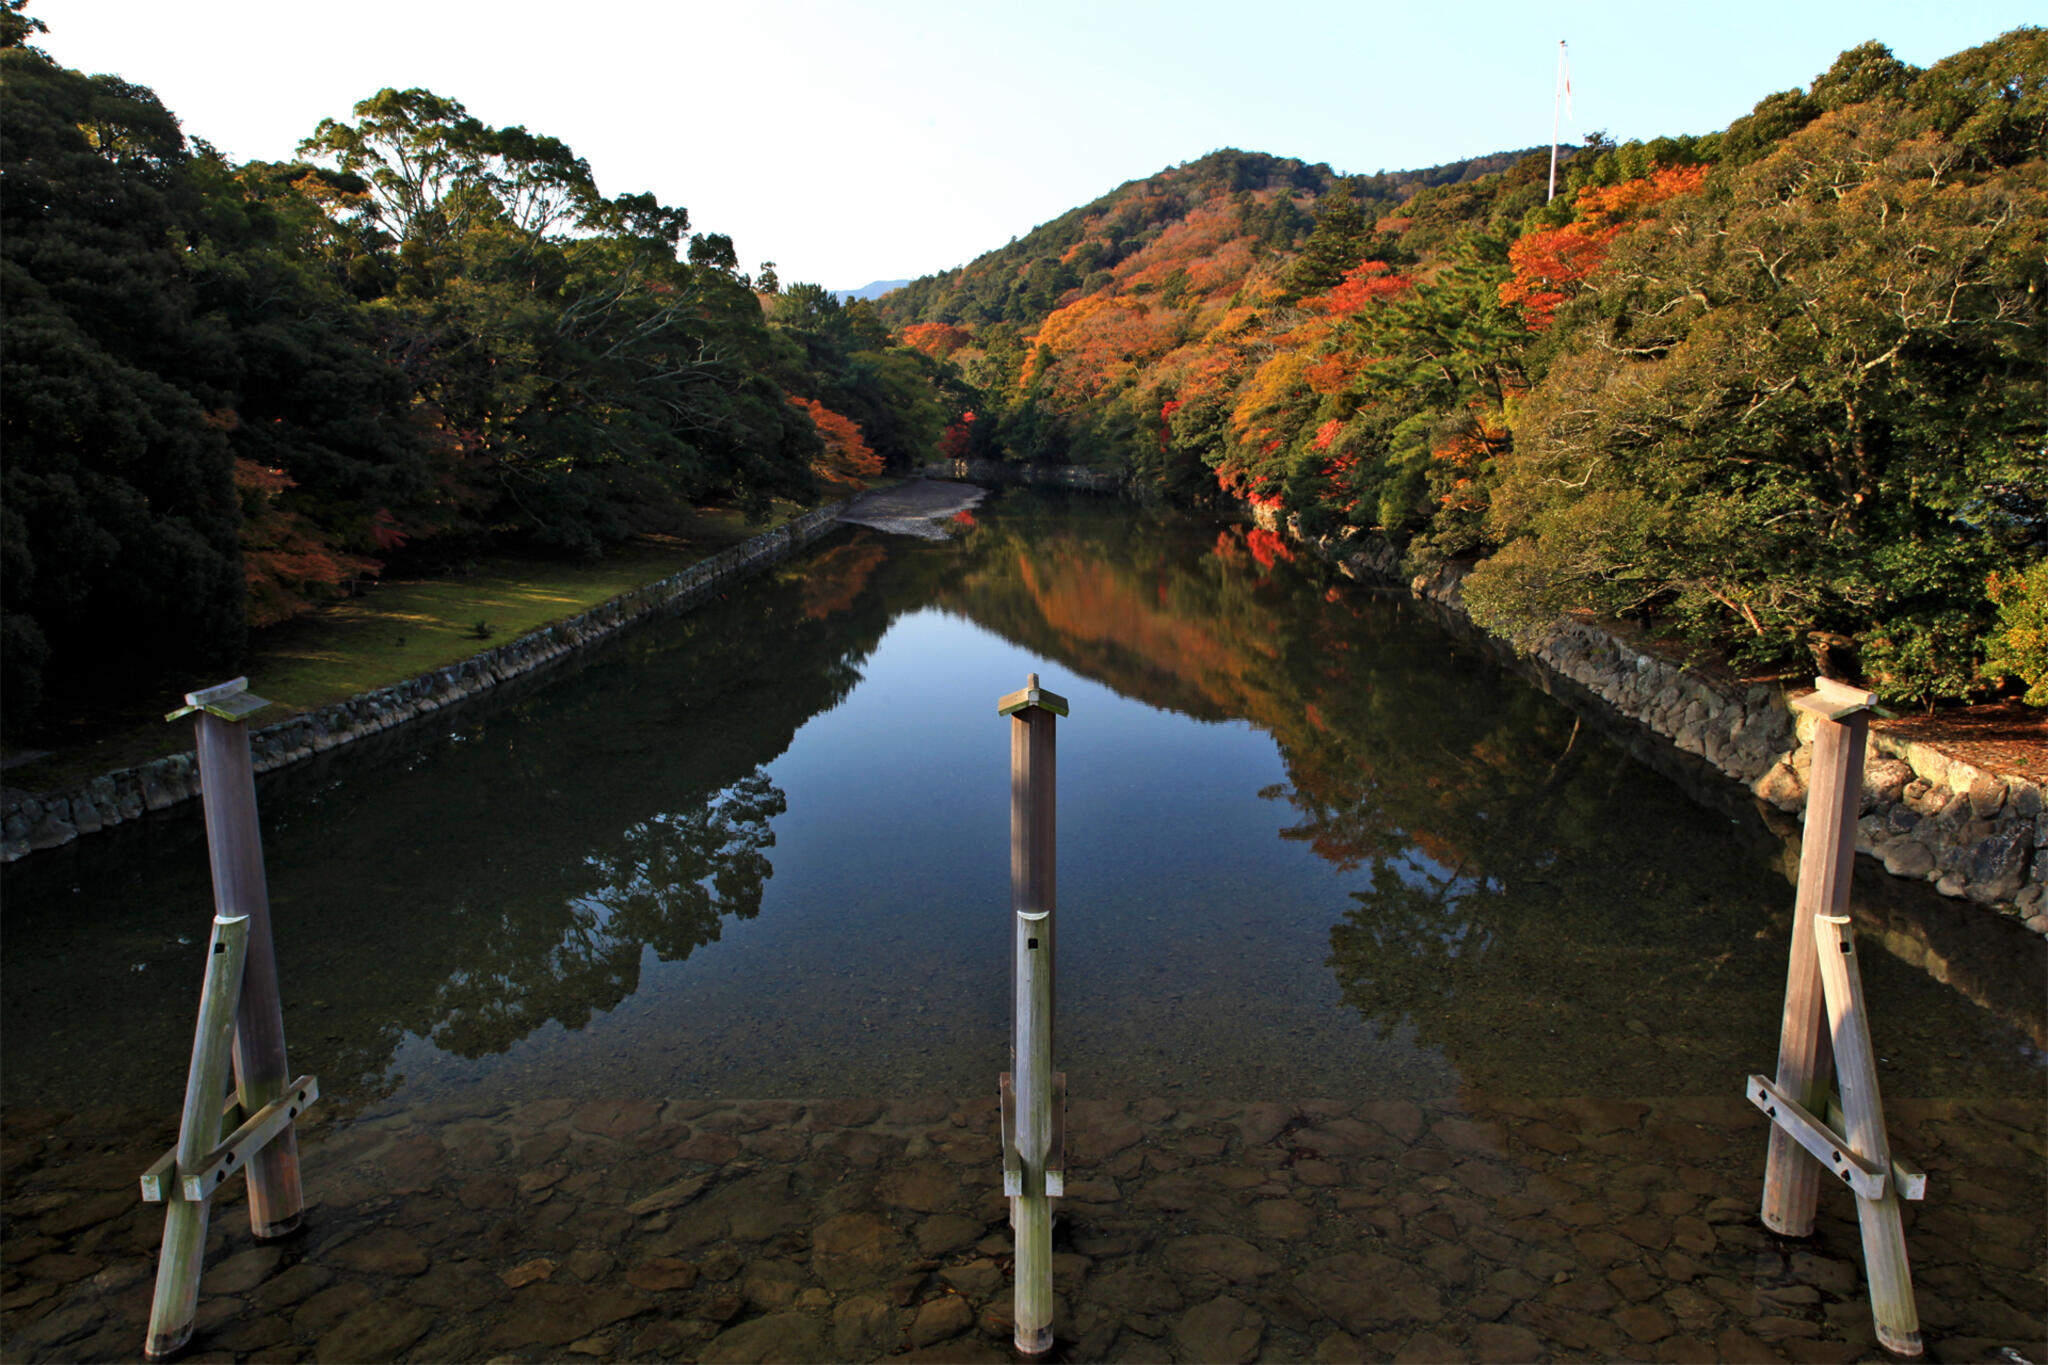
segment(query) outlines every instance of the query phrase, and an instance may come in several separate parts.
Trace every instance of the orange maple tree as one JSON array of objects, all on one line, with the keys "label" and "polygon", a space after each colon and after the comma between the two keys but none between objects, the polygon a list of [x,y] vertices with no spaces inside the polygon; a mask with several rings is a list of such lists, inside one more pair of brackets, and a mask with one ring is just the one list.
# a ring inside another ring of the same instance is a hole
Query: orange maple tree
[{"label": "orange maple tree", "polygon": [[866,481],[883,473],[884,461],[867,443],[858,423],[825,407],[815,400],[801,398],[793,394],[787,396],[790,402],[807,413],[825,444],[824,453],[813,462],[812,469],[826,482],[858,488],[866,487]]},{"label": "orange maple tree", "polygon": [[1558,307],[1581,290],[1583,283],[1605,260],[1611,242],[1630,224],[1664,201],[1696,191],[1705,181],[1707,166],[1667,167],[1649,175],[1610,187],[1586,186],[1575,199],[1576,220],[1563,226],[1526,233],[1509,247],[1509,261],[1514,274],[1499,287],[1502,304],[1519,304],[1530,330],[1547,329]]},{"label": "orange maple tree", "polygon": [[944,359],[972,341],[972,334],[965,329],[951,324],[934,322],[913,324],[903,327],[901,336],[904,343],[938,359]]},{"label": "orange maple tree", "polygon": [[1414,288],[1416,282],[1412,276],[1397,273],[1384,261],[1366,260],[1344,274],[1340,282],[1325,294],[1303,299],[1300,306],[1307,310],[1332,314],[1346,314],[1358,312],[1375,300],[1396,297]]}]

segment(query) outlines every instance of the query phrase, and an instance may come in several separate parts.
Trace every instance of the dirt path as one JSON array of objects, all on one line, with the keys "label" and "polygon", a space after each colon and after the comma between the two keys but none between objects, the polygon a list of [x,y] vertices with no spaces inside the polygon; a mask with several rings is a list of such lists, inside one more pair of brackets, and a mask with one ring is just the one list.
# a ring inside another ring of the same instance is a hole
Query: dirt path
[{"label": "dirt path", "polygon": [[896,487],[862,495],[840,513],[838,520],[891,533],[930,539],[944,539],[946,534],[938,523],[974,507],[986,496],[987,490],[974,485],[937,480],[917,479]]}]

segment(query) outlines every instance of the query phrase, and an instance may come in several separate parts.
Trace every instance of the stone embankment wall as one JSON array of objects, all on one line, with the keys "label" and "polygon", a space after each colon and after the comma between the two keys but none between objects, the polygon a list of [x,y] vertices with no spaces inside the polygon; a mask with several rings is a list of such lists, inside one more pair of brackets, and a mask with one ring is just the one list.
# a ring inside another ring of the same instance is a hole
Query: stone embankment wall
[{"label": "stone embankment wall", "polygon": [[[280,768],[436,711],[582,649],[655,612],[690,603],[789,555],[821,537],[834,525],[844,503],[817,509],[658,581],[626,593],[568,619],[425,674],[251,731],[252,760],[258,774]],[[0,803],[0,861],[8,862],[189,799],[201,791],[195,755],[187,751],[101,776],[73,790],[36,794],[9,791]]]},{"label": "stone embankment wall", "polygon": [[[1930,881],[1942,894],[2000,907],[2019,916],[2036,932],[2048,932],[2048,819],[2040,782],[1989,773],[1932,748],[1874,730],[1866,754],[1858,848],[1897,876]],[[1568,620],[1554,627],[1532,653],[1541,665],[1733,778],[1779,809],[1796,813],[1804,810],[1815,717],[1790,705],[1790,695],[1776,685],[1727,686],[1640,648],[1591,621]],[[1465,617],[1460,587],[1470,565],[1448,565],[1428,575],[1405,579],[1395,549],[1375,536],[1312,538],[1268,511],[1254,515],[1268,530],[1285,530],[1355,578],[1398,584]]]}]

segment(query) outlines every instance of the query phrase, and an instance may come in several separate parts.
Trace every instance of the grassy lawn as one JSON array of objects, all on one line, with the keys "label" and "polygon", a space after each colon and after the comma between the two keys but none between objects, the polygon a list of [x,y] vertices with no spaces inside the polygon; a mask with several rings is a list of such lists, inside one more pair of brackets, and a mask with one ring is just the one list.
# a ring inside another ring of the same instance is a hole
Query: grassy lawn
[{"label": "grassy lawn", "polygon": [[[378,581],[364,594],[277,626],[252,633],[243,668],[252,691],[274,703],[252,723],[261,726],[459,661],[673,573],[801,514],[804,508],[778,501],[766,522],[749,524],[732,509],[701,509],[678,536],[647,538],[609,552],[594,564],[504,557],[484,559],[446,576]],[[162,716],[181,703],[182,692],[225,680],[211,675],[163,686],[162,695],[95,701],[49,719],[35,746],[49,752],[7,766],[4,785],[32,791],[66,789],[107,772],[191,747],[190,723],[167,725]]]}]

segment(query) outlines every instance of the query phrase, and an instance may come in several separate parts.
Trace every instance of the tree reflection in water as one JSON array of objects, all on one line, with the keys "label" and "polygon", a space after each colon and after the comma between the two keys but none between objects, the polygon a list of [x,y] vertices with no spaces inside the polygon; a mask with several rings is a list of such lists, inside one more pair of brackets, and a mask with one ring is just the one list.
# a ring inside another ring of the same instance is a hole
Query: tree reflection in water
[{"label": "tree reflection in water", "polygon": [[523,921],[542,933],[521,933],[518,922],[500,921],[501,933],[483,934],[471,964],[439,984],[427,1013],[435,1020],[430,1037],[437,1047],[467,1058],[504,1050],[549,1020],[575,1030],[637,991],[643,948],[651,948],[661,962],[683,962],[698,947],[718,940],[723,918],[750,919],[759,914],[764,886],[774,873],[765,851],[776,843],[770,821],[786,809],[785,795],[758,769],[738,782],[682,809],[653,815],[620,831],[613,845],[588,852],[579,871],[585,886],[562,897],[563,916]]}]

